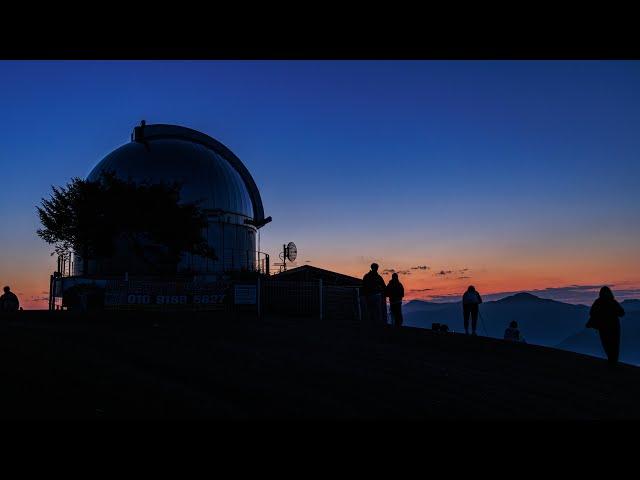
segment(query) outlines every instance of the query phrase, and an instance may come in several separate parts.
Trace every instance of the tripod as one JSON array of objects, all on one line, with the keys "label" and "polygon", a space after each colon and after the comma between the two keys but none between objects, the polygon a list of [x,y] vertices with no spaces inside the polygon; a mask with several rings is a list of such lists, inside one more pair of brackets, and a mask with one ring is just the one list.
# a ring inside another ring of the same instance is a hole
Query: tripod
[{"label": "tripod", "polygon": [[478,309],[479,317],[480,315],[481,325],[482,327],[484,332],[487,337],[489,336],[485,327],[484,320],[482,315],[480,311],[480,309]]}]

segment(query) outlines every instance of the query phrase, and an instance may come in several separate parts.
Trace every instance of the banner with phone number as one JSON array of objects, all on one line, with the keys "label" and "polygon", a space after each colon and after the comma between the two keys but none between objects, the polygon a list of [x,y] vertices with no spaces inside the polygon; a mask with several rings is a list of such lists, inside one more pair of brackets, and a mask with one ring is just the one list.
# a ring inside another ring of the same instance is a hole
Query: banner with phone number
[{"label": "banner with phone number", "polygon": [[233,289],[230,283],[203,284],[169,282],[118,281],[107,284],[105,292],[105,308],[117,309],[122,308],[144,309],[148,308],[159,309],[188,308],[193,309],[224,309],[226,305],[232,303]]}]

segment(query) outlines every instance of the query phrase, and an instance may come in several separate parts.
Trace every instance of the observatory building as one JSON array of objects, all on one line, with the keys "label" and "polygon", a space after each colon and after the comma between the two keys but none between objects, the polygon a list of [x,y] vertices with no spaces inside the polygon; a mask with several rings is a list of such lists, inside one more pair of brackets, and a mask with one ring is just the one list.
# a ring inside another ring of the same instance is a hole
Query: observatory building
[{"label": "observatory building", "polygon": [[[361,317],[360,295],[361,280],[307,265],[287,271],[287,262],[296,262],[297,248],[293,241],[282,245],[278,275],[270,275],[269,255],[259,252],[259,230],[272,219],[265,216],[261,196],[252,176],[240,159],[223,144],[203,133],[176,125],[158,124],[146,125],[144,121],[133,130],[130,141],[105,156],[89,173],[87,180],[97,183],[105,173],[138,185],[176,184],[180,186],[180,203],[197,203],[208,219],[202,233],[214,255],[203,256],[183,251],[178,262],[166,261],[166,245],[154,245],[141,233],[128,232],[116,238],[109,257],[89,256],[84,265],[81,256],[59,255],[57,270],[50,275],[49,310],[94,310],[193,311],[217,312],[229,319],[242,315],[282,314],[307,315],[353,320]],[[148,214],[143,206],[130,205],[135,216]]]},{"label": "observatory building", "polygon": [[[236,271],[253,271],[258,269],[256,238],[258,230],[270,221],[271,217],[265,218],[260,193],[250,173],[238,157],[221,143],[205,134],[185,127],[163,124],[145,125],[144,120],[140,126],[135,127],[130,142],[116,149],[101,160],[88,176],[87,180],[96,181],[103,172],[111,172],[123,180],[149,184],[178,182],[181,186],[180,202],[197,202],[207,215],[208,223],[205,238],[218,257],[214,260],[184,252],[177,271],[205,281],[216,281],[221,274]],[[146,264],[122,246],[117,248],[114,257],[103,260],[90,260],[87,269],[91,276],[141,275],[152,275]],[[74,262],[74,275],[81,275],[83,271],[82,259],[76,256]]]}]

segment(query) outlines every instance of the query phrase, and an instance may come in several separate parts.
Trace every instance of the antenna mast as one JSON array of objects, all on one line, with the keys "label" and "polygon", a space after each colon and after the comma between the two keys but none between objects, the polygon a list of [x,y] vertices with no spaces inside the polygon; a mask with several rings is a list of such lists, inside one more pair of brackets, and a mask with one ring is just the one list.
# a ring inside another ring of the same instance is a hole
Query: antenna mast
[{"label": "antenna mast", "polygon": [[286,264],[287,258],[291,262],[295,261],[297,257],[297,248],[294,242],[289,242],[289,244],[283,244],[283,250],[279,253],[279,257],[282,261],[282,263],[274,264],[280,267],[280,272],[286,271]]}]

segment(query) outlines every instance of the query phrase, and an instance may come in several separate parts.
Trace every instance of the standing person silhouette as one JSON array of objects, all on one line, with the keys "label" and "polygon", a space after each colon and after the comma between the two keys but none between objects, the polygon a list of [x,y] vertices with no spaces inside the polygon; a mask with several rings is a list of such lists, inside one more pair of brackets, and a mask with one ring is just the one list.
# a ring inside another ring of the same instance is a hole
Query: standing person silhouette
[{"label": "standing person silhouette", "polygon": [[479,304],[482,303],[482,298],[476,290],[474,286],[469,286],[462,299],[465,334],[469,334],[469,318],[471,315],[472,325],[472,335],[476,335],[477,322],[479,310]]},{"label": "standing person silhouette", "polygon": [[590,310],[590,317],[587,326],[598,330],[602,345],[608,359],[608,366],[615,367],[618,363],[620,343],[620,324],[619,317],[624,316],[625,312],[621,305],[616,301],[610,288],[605,286],[600,289],[599,297],[594,302]]},{"label": "standing person silhouette", "polygon": [[10,287],[5,285],[4,289],[4,294],[0,298],[0,311],[8,312],[19,311],[19,302],[18,298],[14,293],[10,291]]},{"label": "standing person silhouette", "polygon": [[382,311],[384,298],[384,294],[386,286],[384,280],[377,272],[379,267],[377,263],[372,263],[370,271],[363,276],[363,295],[365,296],[369,321],[374,325],[382,325],[385,317]]},{"label": "standing person silhouette", "polygon": [[402,326],[403,321],[402,312],[402,300],[404,296],[404,290],[403,286],[399,280],[397,273],[393,273],[391,279],[386,287],[385,296],[389,298],[390,309],[392,317],[393,325],[398,328]]}]

